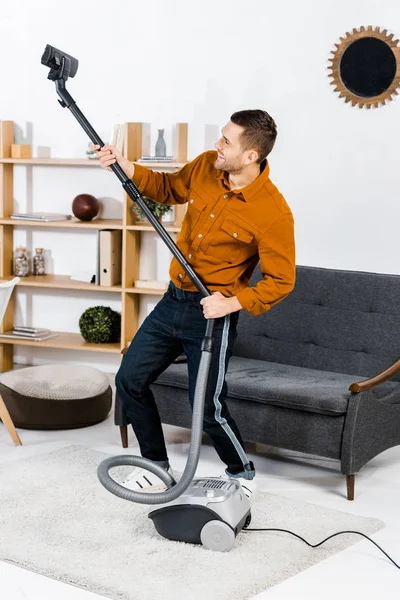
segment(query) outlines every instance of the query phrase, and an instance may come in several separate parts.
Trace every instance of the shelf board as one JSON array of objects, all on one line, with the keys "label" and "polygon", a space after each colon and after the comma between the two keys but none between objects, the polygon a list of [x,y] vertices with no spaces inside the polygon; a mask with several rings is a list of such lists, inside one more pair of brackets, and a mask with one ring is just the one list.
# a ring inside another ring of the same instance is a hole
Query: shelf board
[{"label": "shelf board", "polygon": [[167,286],[163,289],[155,288],[157,289],[145,288],[134,287],[130,287],[128,288],[124,288],[124,291],[128,293],[142,294],[157,295],[163,295],[167,290]]},{"label": "shelf board", "polygon": [[[19,287],[46,288],[53,289],[74,290],[96,292],[107,292],[122,293],[122,292],[138,294],[163,295],[168,287],[162,289],[158,288],[154,289],[153,288],[127,287],[124,288],[120,285],[108,286],[104,286],[78,281],[71,280],[69,275],[63,275],[47,274],[49,275],[39,276],[30,275],[25,277],[21,277],[21,281],[16,285]],[[15,276],[1,277],[0,282],[11,281]]]},{"label": "shelf board", "polygon": [[[152,225],[129,225],[125,227],[127,230],[146,231],[150,231],[155,232],[155,230]],[[181,228],[181,227],[174,226],[173,224],[169,225],[166,223],[162,223],[163,227],[169,232],[180,232]]]},{"label": "shelf board", "polygon": [[[22,277],[20,282],[16,285],[23,287],[37,287],[69,290],[78,290],[98,292],[122,292],[122,285],[106,286],[97,285],[80,281],[71,280],[69,275],[61,275],[49,274],[47,275],[39,276],[29,275],[31,276]],[[12,280],[14,276],[2,278],[2,281],[8,281]]]},{"label": "shelf board", "polygon": [[[27,158],[23,159],[7,158],[0,158],[0,164],[9,164],[29,166],[53,166],[100,167],[100,163],[97,159],[61,158]],[[173,162],[169,163],[163,162],[141,162],[135,161],[142,166],[150,168],[171,168],[178,169],[184,166],[187,163]]]},{"label": "shelf board", "polygon": [[[21,281],[16,286],[21,287],[47,288],[54,289],[75,290],[97,292],[107,292],[122,293],[122,292],[138,294],[162,295],[167,291],[167,287],[163,288],[142,288],[133,286],[124,288],[120,285],[108,286],[104,286],[83,282],[71,280],[69,275],[61,275],[47,274],[49,275],[39,276],[30,275],[25,277],[21,277]],[[13,280],[14,275],[2,278],[1,277],[0,282]]]},{"label": "shelf board", "polygon": [[31,165],[48,166],[73,166],[100,167],[99,163],[97,159],[59,158],[24,158],[20,159],[10,158],[1,158],[0,163],[7,164],[23,165],[27,166]]},{"label": "shelf board", "polygon": [[122,219],[95,219],[91,221],[81,221],[77,219],[47,222],[36,221],[32,220],[25,220],[6,218],[2,218],[0,221],[0,225],[8,225],[28,227],[39,227],[62,228],[93,229],[123,229]]},{"label": "shelf board", "polygon": [[92,344],[85,341],[80,334],[64,332],[58,332],[57,336],[41,342],[32,340],[8,338],[0,338],[0,344],[6,344],[19,345],[40,347],[49,348],[55,348],[71,350],[79,350],[96,352],[111,353],[119,354],[121,351],[120,343],[106,344]]}]

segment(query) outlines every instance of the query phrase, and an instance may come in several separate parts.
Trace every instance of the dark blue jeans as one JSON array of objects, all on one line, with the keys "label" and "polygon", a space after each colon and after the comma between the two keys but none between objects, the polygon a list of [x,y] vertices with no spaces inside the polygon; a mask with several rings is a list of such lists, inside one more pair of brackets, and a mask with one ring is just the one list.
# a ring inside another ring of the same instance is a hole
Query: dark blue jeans
[{"label": "dark blue jeans", "polygon": [[[183,291],[170,282],[168,290],[152,312],[145,320],[133,339],[123,360],[116,376],[116,386],[127,415],[138,440],[142,456],[156,462],[167,462],[168,458],[159,414],[150,386],[158,377],[182,352],[186,353],[189,378],[189,399],[192,407],[198,369],[201,356],[201,346],[206,327],[206,320],[203,315],[200,301],[202,297],[200,293]],[[248,460],[243,447],[243,442],[236,424],[230,414],[226,403],[227,389],[225,375],[235,338],[238,313],[233,313],[223,318],[216,319],[214,330],[214,344],[206,395],[203,429],[209,436],[220,458],[227,465],[227,474],[238,475],[251,479],[255,474],[253,464]]]}]

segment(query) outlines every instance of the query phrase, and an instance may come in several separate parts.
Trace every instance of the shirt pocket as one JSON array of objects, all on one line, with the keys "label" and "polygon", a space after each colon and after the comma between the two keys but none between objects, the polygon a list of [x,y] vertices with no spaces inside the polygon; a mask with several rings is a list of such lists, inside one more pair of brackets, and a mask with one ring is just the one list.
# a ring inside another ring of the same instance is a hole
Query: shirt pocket
[{"label": "shirt pocket", "polygon": [[181,232],[181,236],[184,238],[189,238],[193,236],[193,232],[198,223],[199,219],[207,204],[197,193],[192,190],[189,190],[187,208],[186,214],[182,223]]},{"label": "shirt pocket", "polygon": [[245,254],[250,256],[253,252],[252,243],[255,236],[242,226],[229,219],[225,219],[220,228],[215,234],[207,249],[206,253],[212,256],[230,263],[237,262],[241,253]]}]

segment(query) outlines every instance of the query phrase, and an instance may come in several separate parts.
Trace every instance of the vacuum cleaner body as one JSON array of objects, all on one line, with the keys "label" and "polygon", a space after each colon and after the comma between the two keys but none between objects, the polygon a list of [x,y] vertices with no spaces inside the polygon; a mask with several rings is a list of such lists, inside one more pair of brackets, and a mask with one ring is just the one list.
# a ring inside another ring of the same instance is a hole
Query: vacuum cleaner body
[{"label": "vacuum cleaner body", "polygon": [[195,478],[183,494],[171,502],[152,506],[148,515],[152,520],[157,532],[167,539],[195,544],[201,544],[208,549],[218,551],[227,551],[231,549],[238,533],[249,525],[251,520],[250,502],[244,492],[240,482],[234,479],[208,478]]}]

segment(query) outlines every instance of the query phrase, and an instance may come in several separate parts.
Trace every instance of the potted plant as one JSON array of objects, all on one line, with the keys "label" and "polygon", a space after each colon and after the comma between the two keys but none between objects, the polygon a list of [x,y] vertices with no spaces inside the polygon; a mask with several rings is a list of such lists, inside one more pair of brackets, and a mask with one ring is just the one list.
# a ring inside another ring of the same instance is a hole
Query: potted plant
[{"label": "potted plant", "polygon": [[88,343],[116,343],[120,341],[121,329],[121,314],[106,306],[95,306],[86,309],[79,319],[79,326],[81,335]]},{"label": "potted plant", "polygon": [[[161,204],[156,202],[149,197],[143,196],[143,199],[145,203],[158,220],[161,221],[164,214],[166,214],[172,210],[172,205]],[[135,219],[143,221],[147,219],[146,216],[138,205],[134,203],[131,209],[133,214],[137,218]]]}]

